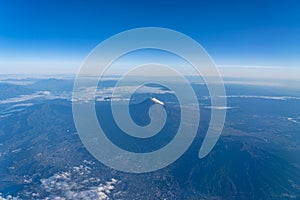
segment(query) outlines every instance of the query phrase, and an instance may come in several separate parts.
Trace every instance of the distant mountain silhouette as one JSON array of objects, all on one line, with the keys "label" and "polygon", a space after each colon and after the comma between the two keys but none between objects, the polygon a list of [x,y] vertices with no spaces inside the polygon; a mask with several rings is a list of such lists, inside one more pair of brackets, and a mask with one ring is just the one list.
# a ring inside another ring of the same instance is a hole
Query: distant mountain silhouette
[{"label": "distant mountain silhouette", "polygon": [[29,88],[31,88],[37,90],[45,90],[57,92],[64,91],[72,91],[73,87],[74,80],[59,79],[51,78],[50,79],[46,79],[40,80],[34,83],[27,86]]},{"label": "distant mountain silhouette", "polygon": [[32,94],[33,92],[33,90],[22,85],[18,85],[7,83],[0,83],[0,100],[18,96],[21,95]]}]

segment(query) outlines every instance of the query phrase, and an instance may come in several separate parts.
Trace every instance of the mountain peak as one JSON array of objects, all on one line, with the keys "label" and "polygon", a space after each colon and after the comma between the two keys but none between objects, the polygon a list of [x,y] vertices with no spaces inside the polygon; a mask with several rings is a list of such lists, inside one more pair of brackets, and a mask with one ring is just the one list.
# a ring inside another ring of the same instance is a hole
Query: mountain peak
[{"label": "mountain peak", "polygon": [[163,105],[164,106],[165,105],[164,102],[161,101],[154,97],[149,98],[151,99],[151,101],[157,104]]}]

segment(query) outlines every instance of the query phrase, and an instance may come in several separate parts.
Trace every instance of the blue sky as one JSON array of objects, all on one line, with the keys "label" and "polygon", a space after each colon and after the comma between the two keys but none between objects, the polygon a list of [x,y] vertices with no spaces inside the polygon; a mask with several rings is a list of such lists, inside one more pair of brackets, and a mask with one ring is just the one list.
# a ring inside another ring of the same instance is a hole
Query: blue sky
[{"label": "blue sky", "polygon": [[296,67],[300,66],[300,1],[229,1],[174,1],[170,0],[150,1],[88,1],[76,1],[42,0],[36,1],[13,0],[9,1],[0,1],[0,73],[47,72],[75,72],[84,58],[100,42],[117,33],[133,28],[151,26],[170,28],[186,34],[198,41],[209,53],[217,65],[250,66],[271,66]]}]

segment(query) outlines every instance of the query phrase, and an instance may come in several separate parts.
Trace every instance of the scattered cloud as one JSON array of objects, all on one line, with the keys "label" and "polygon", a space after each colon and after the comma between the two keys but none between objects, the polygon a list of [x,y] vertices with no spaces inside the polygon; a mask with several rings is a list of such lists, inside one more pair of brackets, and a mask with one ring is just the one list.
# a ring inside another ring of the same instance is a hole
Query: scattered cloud
[{"label": "scattered cloud", "polygon": [[[115,189],[115,185],[118,181],[113,178],[108,181],[102,183],[99,179],[91,177],[83,180],[79,182],[73,179],[74,178],[72,172],[60,172],[46,179],[41,180],[43,190],[44,189],[50,193],[50,199],[73,199],[71,200],[88,199],[109,200],[109,194]],[[79,172],[82,176],[88,172],[82,165],[78,167],[74,167],[73,172]],[[96,183],[96,186],[89,186],[90,183]]]},{"label": "scattered cloud", "polygon": [[17,103],[22,102],[34,99],[46,97],[50,95],[51,93],[48,91],[42,91],[40,92],[39,92],[27,95],[21,95],[17,97],[9,98],[4,100],[0,100],[0,104],[2,104]]},{"label": "scattered cloud", "polygon": [[300,117],[294,118],[290,117],[289,116],[288,121],[293,122],[299,124],[300,124]]},{"label": "scattered cloud", "polygon": [[12,106],[12,108],[19,107],[27,107],[35,105],[32,103],[19,103],[21,104],[16,104]]},{"label": "scattered cloud", "polygon": [[[116,189],[116,185],[121,182],[114,178],[110,178],[109,180],[104,180],[97,178],[92,175],[91,168],[87,165],[73,166],[70,170],[57,173],[49,177],[50,178],[40,179],[41,183],[42,193],[46,192],[50,194],[46,199],[68,199],[73,200],[88,199],[109,200],[113,193]],[[37,199],[41,196],[39,192],[34,193]]]},{"label": "scattered cloud", "polygon": [[[27,95],[22,95],[15,97],[2,100],[0,100],[0,104],[9,104],[25,102],[30,100],[39,99],[65,99],[70,98],[70,94],[64,93],[63,93],[59,95],[53,94],[49,91],[40,91],[35,93]],[[23,103],[23,105],[21,104],[18,105],[20,106],[23,106],[27,104],[27,107],[29,104],[27,103]],[[15,106],[19,106],[17,105],[15,105]]]},{"label": "scattered cloud", "polygon": [[210,109],[221,110],[227,110],[237,108],[235,107],[221,106],[205,106],[204,108]]},{"label": "scattered cloud", "polygon": [[[87,102],[92,101],[96,98],[96,101],[123,101],[128,100],[128,94],[137,86],[122,86],[118,87],[107,87],[98,89],[95,87],[91,87],[82,89],[82,91],[79,91],[75,98],[73,97],[72,101],[79,101]],[[135,89],[134,93],[139,94],[144,94],[148,93],[157,94],[171,94],[174,92],[172,91],[166,90],[161,87],[140,86],[136,91]],[[113,97],[113,93],[114,91],[114,95]]]},{"label": "scattered cloud", "polygon": [[[220,98],[252,98],[261,99],[278,100],[300,100],[300,97],[286,96],[264,96],[248,95],[229,95],[227,96],[217,96]],[[205,96],[205,98],[210,98],[209,96]]]},{"label": "scattered cloud", "polygon": [[1,192],[0,195],[0,200],[19,200],[19,198],[18,197],[14,197],[11,195],[4,196]]},{"label": "scattered cloud", "polygon": [[37,81],[22,80],[0,80],[0,83],[5,83],[19,85],[27,85],[32,84]]}]

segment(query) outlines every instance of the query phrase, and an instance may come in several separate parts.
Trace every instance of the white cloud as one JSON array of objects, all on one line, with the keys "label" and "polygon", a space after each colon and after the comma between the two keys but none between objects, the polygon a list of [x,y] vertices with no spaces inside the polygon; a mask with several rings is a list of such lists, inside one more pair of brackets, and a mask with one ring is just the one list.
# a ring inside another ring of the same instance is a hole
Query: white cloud
[{"label": "white cloud", "polygon": [[43,91],[39,92],[27,95],[21,95],[17,97],[9,98],[4,100],[0,100],[0,104],[17,103],[26,101],[38,98],[41,98],[49,96],[51,93],[48,91]]},{"label": "white cloud", "polygon": [[290,117],[289,116],[288,121],[293,122],[295,123],[300,124],[300,117],[296,118],[292,118]]},{"label": "white cloud", "polygon": [[17,112],[23,111],[26,108],[24,107],[28,107],[34,105],[33,103],[19,103],[21,104],[16,104],[11,106],[7,109],[0,112],[1,116],[0,114],[0,118],[4,118],[9,116],[14,113]]},{"label": "white cloud", "polygon": [[[286,96],[266,96],[260,95],[262,96],[254,95],[229,95],[227,96],[217,96],[220,98],[254,98],[261,99],[278,100],[300,100],[300,97]],[[210,98],[207,96],[205,96],[205,98]]]},{"label": "white cloud", "polygon": [[[76,95],[77,97],[75,98],[73,97],[72,101],[79,101],[88,102],[93,100],[96,99],[96,101],[120,101],[129,100],[126,96],[133,89],[137,87],[133,86],[121,86],[119,87],[109,87],[97,89],[94,87],[85,88]],[[168,93],[172,94],[174,92],[162,89],[164,88],[158,87],[141,86],[141,87],[136,90],[135,93],[142,94],[150,93],[155,94],[164,94]],[[113,98],[112,96],[113,92],[115,92]]]},{"label": "white cloud", "polygon": [[82,165],[73,167],[70,171],[57,173],[50,177],[46,179],[41,179],[42,187],[45,191],[50,193],[50,196],[46,197],[49,199],[70,199],[74,200],[87,199],[110,200],[109,195],[117,188],[115,188],[119,181],[116,179],[112,178],[106,181],[101,180],[98,178],[94,178],[91,174],[91,168],[85,165]]},{"label": "white cloud", "polygon": [[19,107],[27,107],[35,105],[32,103],[19,103],[21,104],[16,104],[12,106],[12,108]]},{"label": "white cloud", "polygon": [[2,114],[4,115],[0,115],[0,118],[5,118],[11,115],[9,114]]},{"label": "white cloud", "polygon": [[22,80],[0,80],[1,83],[6,83],[18,85],[28,85],[33,83],[36,81]]},{"label": "white cloud", "polygon": [[0,200],[18,200],[19,198],[18,197],[14,197],[11,195],[4,196],[1,192],[0,195]]},{"label": "white cloud", "polygon": [[[70,98],[70,94],[64,93],[63,93],[59,95],[55,95],[53,94],[49,91],[40,91],[35,93],[27,95],[22,95],[15,97],[2,100],[0,100],[0,104],[6,104],[19,103],[24,102],[35,99],[66,99]],[[17,107],[18,105],[21,106],[25,106],[25,105],[29,106],[31,104],[27,103],[21,103],[23,104],[14,105]]]},{"label": "white cloud", "polygon": [[227,110],[237,108],[235,107],[220,106],[205,106],[205,108],[219,110]]}]

